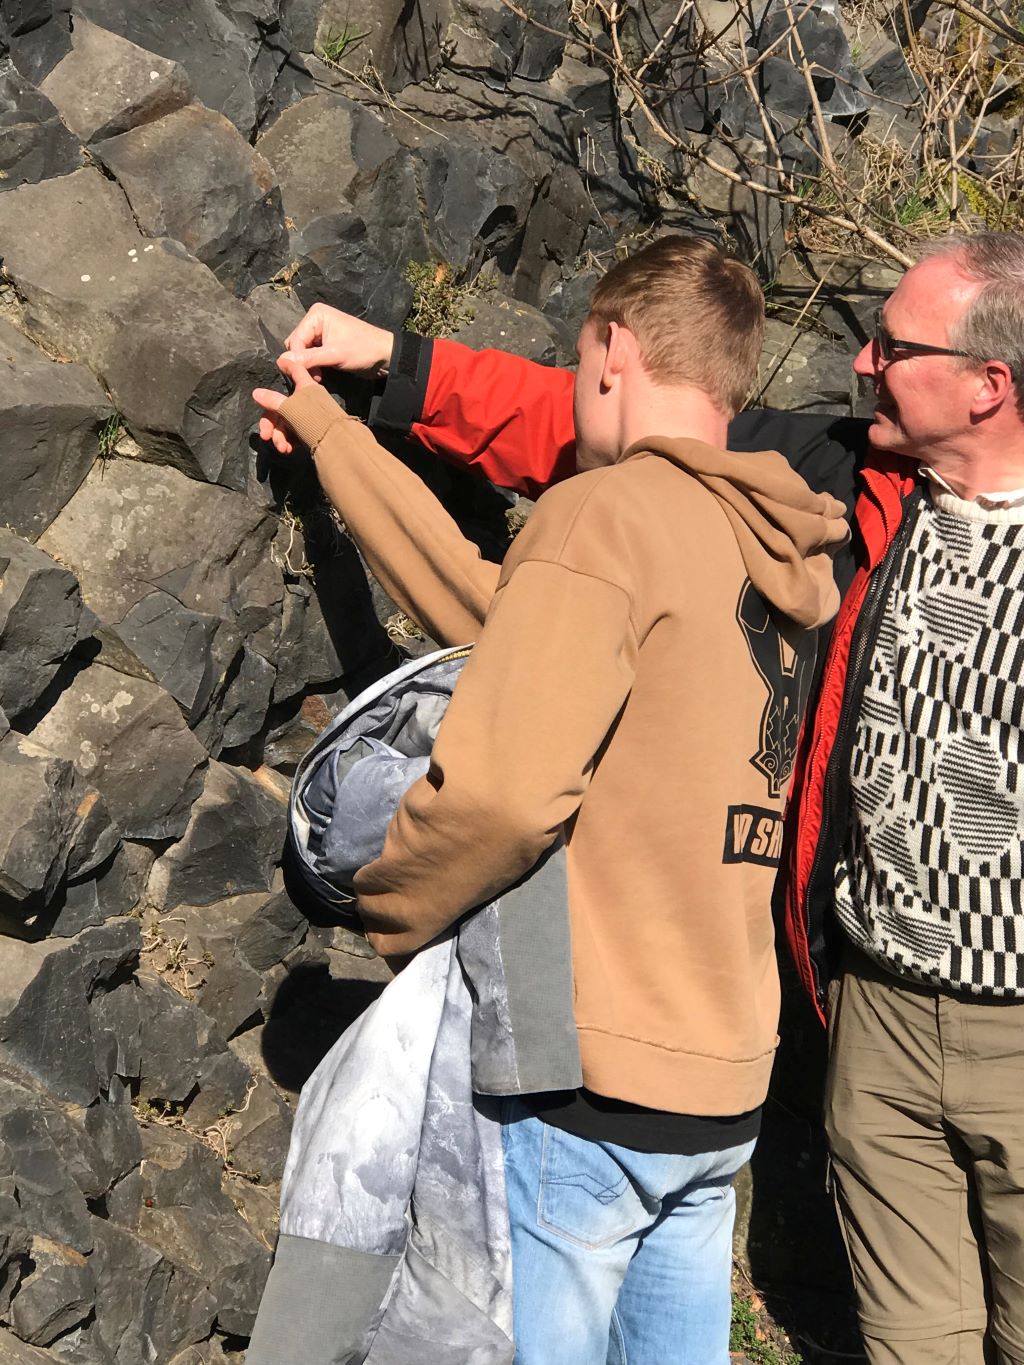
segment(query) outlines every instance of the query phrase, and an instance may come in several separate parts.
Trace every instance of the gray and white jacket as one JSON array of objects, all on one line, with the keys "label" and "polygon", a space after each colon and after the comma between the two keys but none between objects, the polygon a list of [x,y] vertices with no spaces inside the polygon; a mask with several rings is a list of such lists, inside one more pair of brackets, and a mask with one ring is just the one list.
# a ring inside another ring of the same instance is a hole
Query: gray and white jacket
[{"label": "gray and white jacket", "polygon": [[[513,1360],[509,1231],[497,1097],[579,1087],[583,1081],[574,1021],[564,851],[556,845],[524,880],[419,952],[328,1053],[302,1090],[282,1188],[280,1239],[247,1357],[247,1365],[503,1365]],[[407,787],[428,770],[429,752],[468,649],[446,650],[412,661],[365,691],[340,714],[302,761],[292,787],[290,837],[297,867],[314,895],[351,923],[355,915],[350,883],[357,869],[380,854],[388,825]]]}]

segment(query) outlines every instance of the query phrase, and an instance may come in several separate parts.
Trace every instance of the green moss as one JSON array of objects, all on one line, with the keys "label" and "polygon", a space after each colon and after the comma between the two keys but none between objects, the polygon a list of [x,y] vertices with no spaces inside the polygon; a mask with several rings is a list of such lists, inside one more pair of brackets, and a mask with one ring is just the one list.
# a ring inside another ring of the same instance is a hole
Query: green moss
[{"label": "green moss", "polygon": [[404,328],[427,337],[442,337],[449,336],[474,317],[474,311],[468,301],[481,292],[482,286],[475,284],[459,284],[450,266],[443,262],[414,262],[410,261],[404,272],[404,278],[413,287],[413,299],[411,309]]},{"label": "green moss", "polygon": [[973,214],[990,230],[1007,231],[1019,231],[1024,221],[1024,204],[1018,196],[1005,201],[996,196],[984,181],[967,176],[961,176],[959,180],[959,192]]},{"label": "green moss", "polygon": [[759,1301],[734,1293],[732,1299],[732,1315],[729,1346],[730,1352],[742,1352],[753,1365],[801,1365],[802,1357],[791,1350],[783,1338],[783,1334],[767,1318]]}]

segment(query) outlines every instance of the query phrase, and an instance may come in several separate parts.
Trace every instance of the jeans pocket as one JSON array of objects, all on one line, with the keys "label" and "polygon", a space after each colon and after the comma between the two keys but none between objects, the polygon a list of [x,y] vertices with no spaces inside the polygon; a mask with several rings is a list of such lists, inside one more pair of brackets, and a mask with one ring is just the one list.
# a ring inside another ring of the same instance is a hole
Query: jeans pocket
[{"label": "jeans pocket", "polygon": [[638,1230],[645,1219],[643,1208],[628,1177],[614,1157],[600,1145],[545,1124],[538,1205],[538,1221],[541,1226],[576,1244],[591,1249],[605,1247]]}]

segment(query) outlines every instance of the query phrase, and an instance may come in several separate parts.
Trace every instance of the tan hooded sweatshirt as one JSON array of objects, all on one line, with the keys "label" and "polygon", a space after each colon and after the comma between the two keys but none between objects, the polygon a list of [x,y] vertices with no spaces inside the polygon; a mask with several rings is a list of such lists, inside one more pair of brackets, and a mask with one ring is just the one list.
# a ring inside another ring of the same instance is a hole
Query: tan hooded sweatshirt
[{"label": "tan hooded sweatshirt", "polygon": [[547,491],[499,568],[482,560],[423,484],[317,387],[288,399],[281,413],[314,453],[320,479],[379,579],[401,606],[443,644],[476,641],[436,741],[429,773],[408,792],[389,830],[382,856],[358,873],[356,888],[369,939],[382,954],[407,954],[521,877],[562,831],[566,836],[576,1013],[586,1086],[596,1093],[656,1109],[712,1115],[746,1112],[764,1101],[775,1046],[779,999],[770,899],[781,840],[781,809],[814,651],[809,629],[829,619],[838,606],[830,555],[848,535],[840,502],[809,489],[777,453],[725,453],[693,440],[653,437],[632,446],[615,465],[581,474]]}]

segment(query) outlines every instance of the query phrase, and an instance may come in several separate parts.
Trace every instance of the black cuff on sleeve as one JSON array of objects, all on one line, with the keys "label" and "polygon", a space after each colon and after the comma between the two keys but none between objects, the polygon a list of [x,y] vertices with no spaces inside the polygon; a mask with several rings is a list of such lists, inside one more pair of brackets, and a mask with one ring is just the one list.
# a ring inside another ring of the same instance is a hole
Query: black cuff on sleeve
[{"label": "black cuff on sleeve", "polygon": [[412,424],[420,418],[424,406],[432,358],[433,340],[409,332],[398,332],[396,336],[392,361],[383,392],[371,401],[368,424],[408,436]]}]

